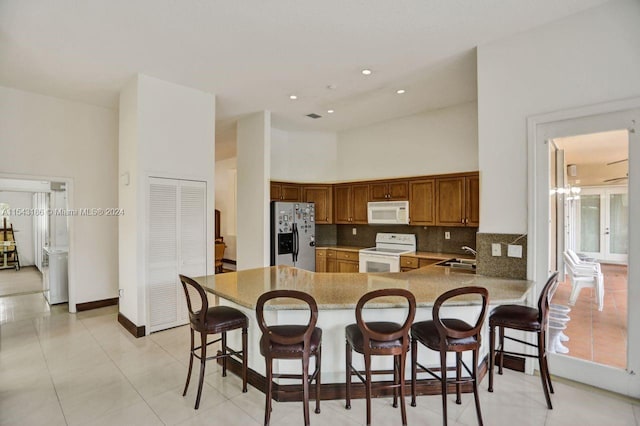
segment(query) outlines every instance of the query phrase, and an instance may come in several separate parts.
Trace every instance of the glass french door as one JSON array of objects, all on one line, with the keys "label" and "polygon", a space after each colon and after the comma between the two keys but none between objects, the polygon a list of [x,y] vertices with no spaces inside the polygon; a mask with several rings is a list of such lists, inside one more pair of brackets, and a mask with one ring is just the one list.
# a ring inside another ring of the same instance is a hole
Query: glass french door
[{"label": "glass french door", "polygon": [[626,187],[595,188],[584,188],[576,205],[576,247],[578,252],[603,262],[627,263],[629,250],[629,235],[628,192]]}]

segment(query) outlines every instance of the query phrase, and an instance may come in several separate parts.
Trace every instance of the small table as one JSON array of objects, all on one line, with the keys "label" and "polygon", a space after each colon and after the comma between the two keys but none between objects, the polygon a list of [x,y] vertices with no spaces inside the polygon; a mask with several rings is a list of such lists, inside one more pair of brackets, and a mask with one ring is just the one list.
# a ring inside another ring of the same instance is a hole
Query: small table
[{"label": "small table", "polygon": [[0,249],[2,252],[2,258],[3,262],[0,266],[0,269],[16,268],[17,270],[17,265],[8,265],[8,254],[11,252],[7,249],[12,245],[15,246],[16,242],[14,241],[0,241]]}]

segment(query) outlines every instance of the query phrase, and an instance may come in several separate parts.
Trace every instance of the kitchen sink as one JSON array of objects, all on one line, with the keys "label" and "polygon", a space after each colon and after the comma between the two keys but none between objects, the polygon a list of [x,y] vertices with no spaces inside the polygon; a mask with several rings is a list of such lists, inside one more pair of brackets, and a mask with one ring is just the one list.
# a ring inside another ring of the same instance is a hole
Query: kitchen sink
[{"label": "kitchen sink", "polygon": [[438,266],[451,267],[451,268],[464,270],[467,271],[475,271],[476,267],[476,259],[464,259],[452,258],[435,264]]}]

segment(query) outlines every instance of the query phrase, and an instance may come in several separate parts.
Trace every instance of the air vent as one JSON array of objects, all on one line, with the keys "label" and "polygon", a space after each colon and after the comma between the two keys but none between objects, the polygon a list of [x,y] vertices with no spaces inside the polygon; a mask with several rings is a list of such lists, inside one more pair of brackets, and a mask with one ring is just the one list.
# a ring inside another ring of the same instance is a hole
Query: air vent
[{"label": "air vent", "polygon": [[313,113],[309,113],[311,114],[307,114],[307,117],[309,117],[313,119],[317,119],[322,117],[323,116]]}]

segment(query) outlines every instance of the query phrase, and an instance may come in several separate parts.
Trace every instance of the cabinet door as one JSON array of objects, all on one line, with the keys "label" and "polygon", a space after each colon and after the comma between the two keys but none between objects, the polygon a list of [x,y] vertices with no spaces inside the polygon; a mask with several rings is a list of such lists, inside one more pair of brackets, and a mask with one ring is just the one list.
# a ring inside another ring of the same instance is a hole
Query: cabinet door
[{"label": "cabinet door", "polygon": [[352,197],[352,223],[361,224],[367,224],[368,222],[367,204],[369,199],[369,185],[352,185],[352,191],[351,189]]},{"label": "cabinet door", "polygon": [[281,197],[281,190],[282,188],[280,184],[272,183],[270,185],[270,198],[271,200],[280,201]]},{"label": "cabinet door", "polygon": [[390,182],[388,185],[388,195],[389,193],[388,200],[408,200],[409,193],[408,192],[408,181],[401,181],[399,182]]},{"label": "cabinet door", "polygon": [[379,183],[369,184],[370,200],[373,201],[384,201],[388,200],[388,184],[385,182]]},{"label": "cabinet door", "polygon": [[464,220],[465,218],[465,200],[464,196],[465,182],[465,177],[460,177],[456,178],[442,178],[436,180],[436,225],[443,226],[465,226]]},{"label": "cabinet door", "polygon": [[350,185],[339,185],[335,187],[334,194],[335,209],[334,222],[337,224],[346,224],[350,223],[351,213],[351,202],[352,198]]},{"label": "cabinet door", "polygon": [[359,272],[359,263],[355,262],[337,259],[337,270],[336,272],[344,273],[348,273]]},{"label": "cabinet door", "polygon": [[300,186],[293,184],[287,184],[283,183],[281,186],[281,201],[294,202],[300,201]]},{"label": "cabinet door", "polygon": [[326,254],[327,250],[323,249],[317,249],[316,252],[316,265],[315,272],[326,272]]},{"label": "cabinet door", "polygon": [[303,189],[303,195],[302,202],[311,202],[315,203],[315,221],[319,224],[329,224],[333,223],[332,192],[332,186],[305,186]]},{"label": "cabinet door", "polygon": [[465,199],[466,197],[466,226],[479,226],[479,176],[466,177]]},{"label": "cabinet door", "polygon": [[410,224],[415,225],[435,225],[436,221],[435,216],[435,179],[424,179],[424,180],[409,181],[409,210]]}]

